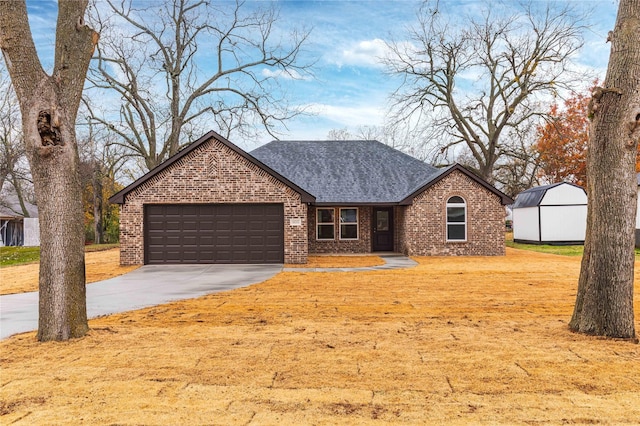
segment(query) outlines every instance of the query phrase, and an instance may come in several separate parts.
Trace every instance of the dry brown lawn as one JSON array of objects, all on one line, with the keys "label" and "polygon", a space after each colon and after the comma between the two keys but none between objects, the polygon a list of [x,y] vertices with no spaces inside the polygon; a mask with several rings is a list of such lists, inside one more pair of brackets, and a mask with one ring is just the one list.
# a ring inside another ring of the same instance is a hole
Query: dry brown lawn
[{"label": "dry brown lawn", "polygon": [[[86,277],[87,283],[91,283],[103,280],[124,274],[137,268],[137,266],[119,266],[119,248],[109,250],[90,252],[85,253]],[[21,265],[8,267],[0,269],[0,295],[37,291],[38,287],[39,263]]]},{"label": "dry brown lawn", "polygon": [[89,336],[66,343],[36,344],[33,332],[0,341],[0,424],[190,424],[365,424],[369,423],[440,424],[640,424],[640,345],[573,334],[566,329],[572,311],[580,259],[508,249],[507,257],[423,257],[418,267],[406,270],[348,273],[286,272],[260,284],[220,294],[92,320]]}]

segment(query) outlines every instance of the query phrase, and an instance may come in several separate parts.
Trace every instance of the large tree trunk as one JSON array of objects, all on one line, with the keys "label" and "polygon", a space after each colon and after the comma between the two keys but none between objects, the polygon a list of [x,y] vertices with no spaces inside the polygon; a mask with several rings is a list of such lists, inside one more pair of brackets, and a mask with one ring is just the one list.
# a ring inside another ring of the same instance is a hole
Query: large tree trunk
[{"label": "large tree trunk", "polygon": [[[83,336],[88,330],[86,307],[85,282],[83,209],[81,196],[82,192],[78,169],[79,162],[74,131],[75,112],[69,117],[70,113],[60,106],[58,130],[60,134],[59,144],[43,146],[42,134],[37,132],[36,126],[29,126],[30,135],[25,127],[25,133],[29,146],[29,156],[39,209],[41,246],[39,288],[40,293],[38,339],[42,341],[55,340],[66,340],[70,338]],[[31,102],[35,107],[28,114],[29,121],[35,122],[38,114],[50,110],[50,106],[56,104],[55,100],[35,99]]]},{"label": "large tree trunk", "polygon": [[83,17],[88,0],[59,0],[56,35],[55,65],[52,76],[47,75],[40,64],[31,35],[24,1],[0,0],[0,45],[21,107],[23,131],[27,155],[31,168],[39,211],[41,249],[39,287],[40,292],[38,337],[39,341],[60,340],[83,336],[88,330],[86,307],[82,194],[79,173],[79,160],[75,134],[75,121],[87,69],[98,35],[84,24]]},{"label": "large tree trunk", "polygon": [[640,0],[621,0],[615,30],[609,35],[612,47],[604,88],[595,88],[590,106],[591,130],[587,159],[587,175],[588,203],[587,232],[575,308],[570,324],[572,330],[586,334],[622,338],[635,339],[634,314],[633,307],[635,226],[637,187],[635,168],[636,151],[640,136]]}]

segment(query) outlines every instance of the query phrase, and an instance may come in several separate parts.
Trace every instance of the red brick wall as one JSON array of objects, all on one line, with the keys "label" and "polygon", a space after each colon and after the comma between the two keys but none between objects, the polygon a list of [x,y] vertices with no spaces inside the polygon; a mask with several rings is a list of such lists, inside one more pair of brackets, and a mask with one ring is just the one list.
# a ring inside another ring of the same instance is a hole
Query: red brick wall
[{"label": "red brick wall", "polygon": [[[400,251],[409,255],[477,255],[489,256],[505,254],[504,230],[505,226],[505,211],[500,198],[458,171],[454,171],[415,198],[413,203],[395,216],[399,226],[398,242]],[[446,242],[446,201],[453,196],[460,196],[466,201],[467,213],[467,242]]]},{"label": "red brick wall", "polygon": [[[126,195],[125,204],[120,206],[120,233],[121,265],[134,265],[143,264],[144,260],[143,221],[145,204],[201,203],[282,203],[284,207],[284,257],[286,263],[307,263],[307,205],[301,202],[299,194],[235,152],[213,138],[200,146],[180,160],[134,190]],[[301,226],[291,225],[290,219],[300,219]]]},{"label": "red brick wall", "polygon": [[358,236],[358,240],[340,240],[339,235],[339,207],[348,208],[352,206],[328,207],[320,207],[323,208],[332,208],[335,210],[334,217],[334,240],[317,240],[316,227],[316,206],[310,206],[308,217],[308,231],[309,253],[314,254],[339,253],[367,253],[371,252],[371,225],[372,207],[368,206],[362,206],[358,207],[358,217],[359,223]]}]

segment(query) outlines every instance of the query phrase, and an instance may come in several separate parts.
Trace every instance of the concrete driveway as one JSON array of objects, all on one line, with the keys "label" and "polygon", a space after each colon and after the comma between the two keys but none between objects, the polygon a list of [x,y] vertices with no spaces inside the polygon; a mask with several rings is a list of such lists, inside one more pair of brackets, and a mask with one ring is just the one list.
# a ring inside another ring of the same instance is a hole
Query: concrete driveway
[{"label": "concrete driveway", "polygon": [[[87,313],[89,318],[153,306],[173,301],[182,300],[246,286],[264,281],[282,271],[283,265],[147,265],[127,274],[107,280],[87,285]],[[38,292],[0,296],[0,340],[18,333],[36,330],[38,325]]]}]

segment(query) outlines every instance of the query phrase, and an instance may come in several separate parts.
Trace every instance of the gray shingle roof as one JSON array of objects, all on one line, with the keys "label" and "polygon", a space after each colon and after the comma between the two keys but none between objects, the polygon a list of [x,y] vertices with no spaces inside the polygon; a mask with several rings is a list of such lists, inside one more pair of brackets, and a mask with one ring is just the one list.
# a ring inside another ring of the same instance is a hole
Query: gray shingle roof
[{"label": "gray shingle roof", "polygon": [[316,203],[346,204],[373,204],[398,203],[418,188],[426,184],[440,172],[436,168],[377,141],[273,141],[254,150],[250,154],[258,160],[316,197]]},{"label": "gray shingle roof", "polygon": [[415,196],[457,170],[499,197],[504,205],[513,203],[513,200],[477,176],[458,164],[442,169],[438,169],[377,141],[274,141],[248,154],[214,131],[210,131],[108,199],[111,203],[125,204],[127,195],[165,170],[174,166],[179,167],[179,161],[204,144],[214,139],[299,193],[303,203],[331,205],[382,204],[410,205]]}]

